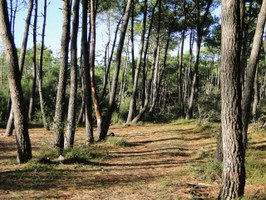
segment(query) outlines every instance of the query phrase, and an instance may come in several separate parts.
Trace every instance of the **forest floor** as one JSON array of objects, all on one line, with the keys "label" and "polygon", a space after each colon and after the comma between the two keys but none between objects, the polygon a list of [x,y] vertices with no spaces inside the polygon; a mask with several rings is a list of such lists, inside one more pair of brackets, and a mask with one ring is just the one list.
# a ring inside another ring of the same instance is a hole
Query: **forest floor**
[{"label": "forest floor", "polygon": [[[85,135],[84,129],[78,128],[76,135],[76,149],[65,153],[65,160],[59,161],[56,157],[52,157],[54,152],[52,148],[53,132],[37,128],[30,129],[30,134],[33,151],[33,160],[28,163],[20,165],[16,164],[16,148],[14,135],[8,138],[1,136],[0,141],[0,199],[84,199],[133,200],[201,199],[215,199],[219,191],[221,165],[213,160],[216,144],[215,134],[218,125],[204,124],[200,125],[192,121],[183,121],[164,124],[139,124],[126,127],[121,125],[112,126],[111,131],[115,133],[115,137],[109,138],[106,142],[94,144],[89,147],[84,147]],[[247,153],[247,179],[245,191],[246,199],[265,199],[266,195],[266,132],[252,129],[249,135],[249,149]],[[5,129],[0,129],[0,134],[3,135]],[[51,159],[40,159],[50,155]],[[89,159],[85,154],[89,152]]]}]

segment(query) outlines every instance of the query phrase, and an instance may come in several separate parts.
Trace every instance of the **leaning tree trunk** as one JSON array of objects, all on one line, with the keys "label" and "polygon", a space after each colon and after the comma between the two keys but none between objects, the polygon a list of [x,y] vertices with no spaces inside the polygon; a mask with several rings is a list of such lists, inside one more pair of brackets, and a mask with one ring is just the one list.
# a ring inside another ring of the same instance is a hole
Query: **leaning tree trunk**
[{"label": "leaning tree trunk", "polygon": [[45,33],[46,25],[47,7],[47,0],[44,0],[44,8],[43,19],[42,36],[41,42],[40,57],[39,63],[38,76],[38,89],[39,93],[40,105],[42,115],[43,125],[46,130],[49,130],[49,127],[47,123],[45,109],[45,105],[43,95],[43,74],[43,61],[44,43]]},{"label": "leaning tree trunk", "polygon": [[63,1],[62,9],[63,15],[63,22],[61,40],[61,59],[59,75],[59,79],[57,91],[56,102],[56,106],[54,124],[55,137],[54,140],[54,146],[59,148],[62,149],[64,148],[64,114],[65,94],[66,88],[67,70],[68,64],[68,53],[70,29],[71,7],[71,0],[67,0]]},{"label": "leaning tree trunk", "polygon": [[76,119],[76,109],[77,89],[77,61],[78,63],[77,54],[77,43],[79,20],[79,5],[80,1],[79,0],[75,0],[73,8],[73,18],[72,25],[71,46],[71,64],[70,85],[70,94],[68,108],[67,124],[66,131],[64,148],[73,147],[74,143],[75,130],[76,122],[75,117]]},{"label": "leaning tree trunk", "polygon": [[240,69],[240,42],[241,44],[240,35],[239,20],[240,18],[239,1],[230,1],[222,0],[222,49],[221,56],[222,54],[221,65],[221,107],[222,136],[223,148],[223,168],[222,183],[219,195],[219,199],[236,199],[243,196],[245,183],[245,151],[242,139],[241,103],[241,94]]},{"label": "leaning tree trunk", "polygon": [[28,121],[26,112],[26,108],[23,95],[22,89],[20,81],[20,77],[19,64],[16,49],[10,29],[10,25],[8,19],[8,15],[7,4],[5,0],[0,0],[0,28],[1,26],[0,32],[2,40],[3,45],[7,56],[8,70],[8,75],[9,87],[11,95],[12,105],[13,103],[14,121],[16,134],[17,152],[17,162],[22,163],[26,162],[32,158],[31,145],[28,130]]},{"label": "leaning tree trunk", "polygon": [[[29,0],[28,5],[28,11],[27,16],[25,22],[25,26],[24,31],[23,38],[20,55],[19,60],[19,64],[20,78],[21,78],[23,71],[25,58],[27,46],[28,39],[28,35],[31,18],[32,14],[33,6],[33,0]],[[9,117],[6,128],[5,136],[11,136],[12,134],[14,120],[14,116],[13,113],[12,108],[11,108]]]},{"label": "leaning tree trunk", "polygon": [[258,17],[258,22],[257,22],[255,34],[253,38],[253,43],[248,65],[247,69],[245,85],[243,93],[242,108],[242,113],[243,133],[243,141],[245,148],[247,144],[247,133],[250,114],[251,105],[253,89],[256,70],[259,58],[259,54],[261,45],[265,22],[266,18],[266,0],[263,0],[260,11]]},{"label": "leaning tree trunk", "polygon": [[104,100],[106,95],[106,89],[109,76],[110,72],[110,69],[112,61],[115,48],[116,44],[117,37],[118,35],[119,27],[121,23],[122,19],[120,19],[116,27],[116,29],[114,35],[114,39],[111,51],[110,59],[109,57],[108,63],[106,67],[104,79],[103,84],[103,88],[101,98],[101,104]]},{"label": "leaning tree trunk", "polygon": [[103,125],[103,129],[101,134],[99,140],[104,140],[106,137],[111,121],[112,116],[115,106],[115,100],[117,87],[120,69],[122,56],[123,49],[126,32],[130,14],[131,7],[134,2],[133,0],[128,0],[127,3],[124,16],[123,17],[123,22],[121,27],[119,44],[118,45],[116,59],[116,66],[112,82],[111,91],[110,90],[109,106],[106,115],[105,120]]},{"label": "leaning tree trunk", "polygon": [[37,28],[38,10],[38,2],[39,1],[35,0],[35,10],[34,8],[35,14],[34,18],[33,31],[33,53],[32,57],[33,69],[32,74],[33,72],[32,82],[32,86],[31,95],[29,103],[29,106],[28,117],[31,122],[33,119],[34,112],[34,108],[36,92],[36,86],[37,76],[36,78],[37,72],[36,73],[37,69]]}]

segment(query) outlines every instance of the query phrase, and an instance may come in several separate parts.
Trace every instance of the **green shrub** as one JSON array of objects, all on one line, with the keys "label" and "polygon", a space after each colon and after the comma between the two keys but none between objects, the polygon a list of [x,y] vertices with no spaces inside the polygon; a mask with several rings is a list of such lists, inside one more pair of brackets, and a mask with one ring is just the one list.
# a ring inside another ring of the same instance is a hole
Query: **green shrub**
[{"label": "green shrub", "polygon": [[130,145],[124,138],[114,137],[108,137],[106,141],[106,143],[112,146],[125,147],[130,146]]},{"label": "green shrub", "polygon": [[207,95],[208,94],[205,94],[199,97],[197,104],[197,111],[196,116],[201,120],[212,122],[219,122],[220,120],[220,113],[221,109],[220,100],[220,94],[219,92],[215,93],[214,92]]},{"label": "green shrub", "polygon": [[193,171],[198,179],[203,180],[216,181],[221,179],[222,171],[222,163],[214,159],[213,156],[209,155],[208,154],[207,158],[205,154],[203,155],[198,155],[206,157],[204,161],[206,161],[202,164],[198,164],[198,166],[194,167],[193,166]]}]

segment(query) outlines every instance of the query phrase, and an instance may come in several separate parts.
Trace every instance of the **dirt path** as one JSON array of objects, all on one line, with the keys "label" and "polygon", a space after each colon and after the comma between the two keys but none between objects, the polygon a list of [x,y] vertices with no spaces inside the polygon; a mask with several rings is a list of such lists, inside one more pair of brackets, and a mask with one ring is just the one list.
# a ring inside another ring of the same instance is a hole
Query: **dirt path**
[{"label": "dirt path", "polygon": [[[204,181],[199,179],[194,169],[199,165],[205,161],[204,154],[213,152],[215,148],[215,139],[207,132],[197,127],[192,123],[186,124],[151,124],[139,126],[119,127],[111,127],[117,138],[124,138],[130,146],[110,148],[108,156],[101,159],[96,162],[47,165],[39,167],[35,165],[32,168],[29,164],[19,165],[15,164],[15,148],[14,137],[0,139],[0,199],[106,199],[110,200],[123,199],[137,200],[148,199],[214,199],[218,193],[218,180],[214,181]],[[51,145],[52,137],[52,133],[39,129],[32,129],[30,134],[33,147],[33,156],[38,156],[37,149],[45,141],[47,145]],[[83,129],[79,129],[77,133],[77,143],[83,143],[84,139],[84,134]],[[266,191],[263,185],[261,192]],[[0,130],[1,134],[5,130]]]}]

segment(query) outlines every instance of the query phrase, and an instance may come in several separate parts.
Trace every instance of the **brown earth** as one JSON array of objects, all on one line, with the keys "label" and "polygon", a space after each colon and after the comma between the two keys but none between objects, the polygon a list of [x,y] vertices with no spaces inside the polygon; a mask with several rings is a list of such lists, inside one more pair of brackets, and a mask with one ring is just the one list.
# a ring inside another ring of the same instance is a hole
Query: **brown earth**
[{"label": "brown earth", "polygon": [[[106,199],[110,200],[123,199],[137,200],[164,199],[215,199],[218,195],[220,179],[215,173],[213,181],[204,179],[194,171],[199,166],[203,166],[207,161],[205,154],[212,155],[215,149],[215,138],[208,128],[197,127],[194,123],[175,123],[171,124],[151,124],[135,125],[127,127],[121,126],[115,126],[111,128],[117,138],[123,138],[128,142],[129,146],[121,147],[108,147],[107,157],[86,162],[61,163],[56,161],[51,164],[42,164],[42,168],[37,165],[25,164],[19,165],[15,163],[16,155],[15,136],[7,138],[2,136],[0,139],[0,199]],[[52,146],[53,134],[40,128],[32,128],[30,132],[34,158],[40,158],[38,147],[45,145]],[[266,183],[256,185],[247,181],[246,194],[256,199],[256,197],[263,199],[263,195],[266,194]],[[259,136],[251,137],[251,147],[260,148],[263,152],[262,159],[266,160],[265,147],[266,146],[265,133],[259,133]],[[84,129],[79,128],[76,134],[76,144],[82,145],[85,137]],[[4,134],[4,130],[0,129],[0,134]],[[100,144],[96,144],[91,147],[96,146]]]}]

